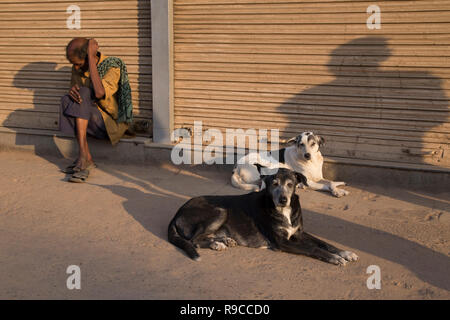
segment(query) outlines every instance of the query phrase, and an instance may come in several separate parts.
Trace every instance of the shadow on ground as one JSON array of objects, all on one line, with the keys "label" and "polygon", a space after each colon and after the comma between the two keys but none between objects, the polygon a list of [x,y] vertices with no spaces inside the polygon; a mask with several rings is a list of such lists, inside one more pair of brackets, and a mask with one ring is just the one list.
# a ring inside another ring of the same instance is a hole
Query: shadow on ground
[{"label": "shadow on ground", "polygon": [[[387,232],[365,226],[328,215],[304,209],[305,221],[308,232],[323,238],[337,243],[343,247],[349,247],[392,262],[401,265],[414,273],[423,281],[440,288],[450,291],[450,279],[447,274],[450,269],[450,257],[432,250],[415,242]],[[159,181],[139,184],[139,188],[145,188],[145,192],[136,188],[117,185],[98,185],[125,199],[122,205],[128,214],[141,224],[145,229],[161,239],[167,242],[167,226],[177,210],[190,196],[177,194],[177,188],[161,186]],[[191,178],[193,184],[197,179]],[[134,180],[126,179],[129,183]],[[209,194],[217,194],[215,191]],[[152,185],[158,187],[153,189]]]},{"label": "shadow on ground", "polygon": [[123,203],[124,210],[138,222],[148,231],[163,240],[167,241],[167,228],[172,216],[173,210],[169,210],[174,207],[173,202],[178,203],[171,196],[150,192],[144,192],[135,188],[133,188],[117,185],[101,185],[101,187],[106,189],[117,195],[126,199]]},{"label": "shadow on ground", "polygon": [[446,290],[450,290],[450,278],[447,271],[450,270],[450,258],[443,254],[434,251],[417,243],[387,232],[371,228],[321,213],[305,210],[304,214],[307,218],[306,224],[311,228],[308,231],[322,238],[334,241],[345,247],[350,247],[390,261],[403,266],[413,272],[423,281],[435,286]]}]

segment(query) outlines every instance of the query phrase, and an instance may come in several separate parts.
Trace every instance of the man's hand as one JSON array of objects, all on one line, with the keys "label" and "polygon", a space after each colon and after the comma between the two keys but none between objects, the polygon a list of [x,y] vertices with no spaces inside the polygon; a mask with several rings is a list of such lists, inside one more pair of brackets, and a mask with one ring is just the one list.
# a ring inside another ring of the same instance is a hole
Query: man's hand
[{"label": "man's hand", "polygon": [[69,94],[69,95],[73,100],[74,101],[79,104],[82,102],[81,96],[79,92],[80,88],[78,85],[75,85],[70,89]]},{"label": "man's hand", "polygon": [[88,56],[90,76],[91,81],[95,94],[96,99],[103,99],[105,95],[105,90],[98,72],[97,66],[97,62],[98,42],[94,39],[90,39],[88,45]]},{"label": "man's hand", "polygon": [[88,57],[91,58],[95,59],[96,54],[97,56],[98,47],[99,49],[98,42],[93,38],[89,40],[88,47]]}]

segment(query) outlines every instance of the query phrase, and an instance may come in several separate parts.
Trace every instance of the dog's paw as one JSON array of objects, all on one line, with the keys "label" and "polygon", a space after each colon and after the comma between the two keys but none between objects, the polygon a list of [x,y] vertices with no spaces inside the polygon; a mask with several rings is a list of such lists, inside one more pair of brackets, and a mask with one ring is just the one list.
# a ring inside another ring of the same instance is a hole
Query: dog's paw
[{"label": "dog's paw", "polygon": [[225,243],[216,241],[212,241],[214,242],[211,242],[210,247],[211,249],[219,251],[223,251],[223,250],[227,249],[227,245]]},{"label": "dog's paw", "polygon": [[334,188],[331,192],[333,196],[340,198],[340,197],[345,196],[349,194],[349,191],[342,189],[340,189]]},{"label": "dog's paw", "polygon": [[303,190],[308,188],[302,183],[300,183],[296,185],[297,189],[303,189]]},{"label": "dog's paw", "polygon": [[226,246],[230,247],[234,247],[238,245],[236,241],[234,239],[230,238],[226,238],[225,241]]},{"label": "dog's paw", "polygon": [[340,256],[333,253],[332,258],[329,259],[328,262],[332,263],[332,264],[345,266],[347,264],[347,260]]},{"label": "dog's paw", "polygon": [[340,250],[339,255],[347,261],[357,261],[359,257],[354,253],[350,251],[341,251]]}]

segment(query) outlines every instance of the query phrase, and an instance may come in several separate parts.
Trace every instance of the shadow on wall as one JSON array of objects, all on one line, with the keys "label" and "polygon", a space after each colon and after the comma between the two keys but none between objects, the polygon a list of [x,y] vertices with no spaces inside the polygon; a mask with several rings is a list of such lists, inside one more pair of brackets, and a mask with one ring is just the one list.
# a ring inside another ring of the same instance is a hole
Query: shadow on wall
[{"label": "shadow on wall", "polygon": [[[23,96],[33,95],[33,108],[20,109],[21,99],[18,99],[17,105],[18,109],[10,113],[1,125],[19,132],[22,129],[45,129],[54,130],[57,134],[59,117],[60,99],[70,88],[70,67],[57,68],[58,64],[54,62],[43,61],[26,64],[14,77],[13,86],[24,90]],[[145,109],[146,114],[151,114],[151,90],[147,90],[151,83],[151,42],[149,1],[143,0],[138,0],[137,4],[138,12],[137,26],[138,46],[138,61],[137,90],[132,93],[134,98],[140,102],[140,109]],[[37,136],[17,135],[16,146],[30,146],[34,148],[36,154],[50,161],[49,155],[62,157],[60,150],[54,142],[49,146],[48,140]],[[151,121],[146,120],[139,123],[139,128],[145,132],[137,132],[149,136],[151,132]],[[73,31],[72,36],[96,37],[95,34]],[[122,25],[118,24],[118,28],[130,28],[127,24]],[[100,43],[100,48],[102,52],[102,46],[108,43]],[[66,37],[68,43],[72,37]],[[29,100],[23,104],[30,105]],[[62,57],[65,50],[61,50]],[[115,55],[113,51],[109,54]]]},{"label": "shadow on wall", "polygon": [[[17,88],[23,89],[31,92],[33,96],[33,108],[23,109],[17,109],[11,113],[1,125],[20,132],[20,129],[47,129],[56,131],[59,125],[59,119],[60,97],[63,93],[59,95],[55,92],[55,88],[61,87],[61,83],[67,83],[67,88],[69,87],[70,75],[70,67],[64,67],[57,69],[57,63],[44,61],[30,63],[17,72],[14,78],[13,85]],[[21,146],[34,146],[34,150],[35,154],[49,161],[53,158],[48,156],[62,156],[58,148],[53,139],[51,144],[47,143],[49,139],[42,140],[40,136],[19,134],[16,137],[16,145]],[[24,97],[29,94],[24,92]],[[16,104],[20,106],[21,101]]]},{"label": "shadow on wall", "polygon": [[[322,152],[326,156],[333,156],[354,159],[384,160],[403,163],[424,164],[446,167],[450,167],[448,152],[449,132],[443,125],[449,122],[450,116],[448,99],[442,87],[442,80],[426,70],[426,61],[421,64],[421,56],[414,57],[421,71],[411,71],[404,67],[398,67],[400,57],[393,57],[387,38],[376,36],[356,38],[337,47],[332,52],[326,67],[335,79],[300,92],[278,107],[278,111],[288,116],[287,125],[284,129],[293,135],[303,131],[312,131],[325,137],[326,142]],[[382,176],[370,180],[370,184],[386,185]],[[414,202],[419,204],[425,199],[418,197]],[[338,171],[334,180],[342,180]],[[390,59],[394,59],[389,63],[381,64]]]},{"label": "shadow on wall", "polygon": [[[387,39],[382,37],[361,37],[348,42],[333,50],[327,65],[329,72],[336,78],[332,81],[318,85],[297,94],[279,107],[280,113],[293,113],[286,130],[292,132],[302,130],[296,122],[304,123],[309,120],[312,128],[319,124],[321,129],[311,130],[323,135],[327,141],[339,140],[339,143],[328,143],[323,152],[332,156],[413,163],[425,163],[438,164],[448,137],[442,124],[450,119],[448,100],[442,87],[442,80],[426,71],[409,71],[397,66],[381,67],[382,62],[390,59],[392,55]],[[434,154],[421,148],[431,148],[422,141],[433,142]],[[391,141],[382,145],[381,139]],[[420,63],[421,56],[414,58]]]}]

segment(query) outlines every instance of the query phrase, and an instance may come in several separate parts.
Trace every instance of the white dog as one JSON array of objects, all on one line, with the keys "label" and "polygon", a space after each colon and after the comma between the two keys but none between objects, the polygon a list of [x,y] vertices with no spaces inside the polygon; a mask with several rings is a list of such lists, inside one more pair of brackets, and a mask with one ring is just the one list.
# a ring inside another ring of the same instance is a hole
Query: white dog
[{"label": "white dog", "polygon": [[307,179],[308,186],[314,190],[328,191],[337,197],[341,197],[350,193],[345,190],[336,188],[346,183],[342,182],[335,182],[324,179],[322,173],[323,157],[318,148],[324,144],[324,138],[315,135],[311,132],[305,132],[293,138],[289,139],[286,143],[288,147],[278,150],[279,156],[278,160],[272,155],[268,157],[264,157],[255,152],[248,154],[240,159],[235,167],[231,178],[231,182],[234,187],[240,188],[245,190],[258,191],[266,187],[261,179],[261,175],[273,174],[273,170],[279,168],[287,168],[300,173],[304,175]]}]

